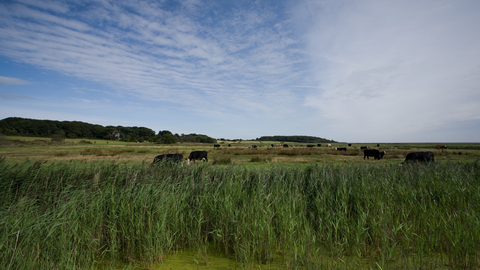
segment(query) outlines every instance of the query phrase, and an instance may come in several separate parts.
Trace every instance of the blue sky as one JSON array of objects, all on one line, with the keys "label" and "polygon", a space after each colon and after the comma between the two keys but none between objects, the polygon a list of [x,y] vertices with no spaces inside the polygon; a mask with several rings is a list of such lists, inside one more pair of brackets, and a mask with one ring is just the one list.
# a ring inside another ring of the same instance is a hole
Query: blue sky
[{"label": "blue sky", "polygon": [[106,0],[78,1],[46,0],[0,1],[0,119],[8,117],[76,121],[105,125],[142,126],[158,131],[169,130],[175,133],[201,133],[215,138],[250,139],[266,135],[307,135],[348,142],[480,142],[480,1],[474,0],[387,0],[205,1],[197,0],[175,1],[114,1]]}]

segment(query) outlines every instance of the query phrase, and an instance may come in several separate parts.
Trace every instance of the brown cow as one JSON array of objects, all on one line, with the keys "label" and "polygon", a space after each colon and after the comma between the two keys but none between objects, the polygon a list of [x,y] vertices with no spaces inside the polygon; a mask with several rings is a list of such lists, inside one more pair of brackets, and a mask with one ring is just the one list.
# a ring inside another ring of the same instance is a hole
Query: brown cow
[{"label": "brown cow", "polygon": [[445,145],[437,145],[436,148],[439,149],[447,149],[447,146]]}]

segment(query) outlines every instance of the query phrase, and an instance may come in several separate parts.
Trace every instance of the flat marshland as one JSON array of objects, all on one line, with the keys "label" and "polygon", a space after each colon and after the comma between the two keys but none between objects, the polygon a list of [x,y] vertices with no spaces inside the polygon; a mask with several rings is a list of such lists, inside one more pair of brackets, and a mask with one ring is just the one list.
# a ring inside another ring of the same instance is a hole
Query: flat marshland
[{"label": "flat marshland", "polygon": [[[76,159],[76,154],[98,146],[21,146],[17,150],[29,149],[32,155],[38,154],[38,158],[21,158],[10,153],[13,146],[3,146],[0,164],[0,269],[174,269],[176,254],[188,254],[192,267],[179,269],[477,269],[480,265],[480,165],[475,157],[476,149],[448,150],[447,154],[434,156],[438,162],[427,164],[397,164],[404,159],[402,149],[393,149],[400,157],[387,157],[379,161],[365,161],[356,154],[332,152],[330,162],[328,153],[306,154],[301,151],[313,150],[298,148],[299,154],[283,155],[280,151],[297,151],[297,149],[262,149],[248,156],[245,149],[209,150],[209,162],[193,164],[159,164],[151,167],[151,158],[165,151],[182,153],[206,147],[201,145],[181,146],[155,151],[153,147],[132,147],[133,151],[111,154],[79,154],[82,158]],[[279,161],[278,157],[299,158],[293,163]],[[111,146],[100,151],[111,151],[125,146]],[[67,151],[65,155],[56,156],[55,151]],[[219,258],[228,263],[218,266]],[[124,161],[129,156],[142,158]],[[324,161],[314,162],[323,154]],[[278,151],[274,154],[262,154],[268,151]],[[35,154],[31,147],[39,147]],[[140,150],[152,151],[143,154]]]}]

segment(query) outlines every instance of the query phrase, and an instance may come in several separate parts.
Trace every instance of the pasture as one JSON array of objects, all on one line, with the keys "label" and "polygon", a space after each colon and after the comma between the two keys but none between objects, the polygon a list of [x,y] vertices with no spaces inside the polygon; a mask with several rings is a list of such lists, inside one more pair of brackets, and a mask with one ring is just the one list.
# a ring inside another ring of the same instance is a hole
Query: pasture
[{"label": "pasture", "polygon": [[[388,153],[382,160],[364,160],[359,148],[365,144],[352,145],[346,152],[324,147],[309,149],[299,144],[285,149],[255,142],[243,142],[213,150],[213,145],[191,144],[162,145],[142,144],[85,143],[79,142],[52,144],[37,141],[31,144],[6,142],[0,146],[0,269],[478,269],[480,265],[480,183],[479,144],[448,144],[449,149],[442,151],[435,148],[436,144],[381,144],[379,149]],[[154,155],[179,152],[185,157],[193,150],[209,151],[209,163],[181,164],[162,163],[151,167]],[[431,151],[435,153],[436,163],[399,165],[409,151]],[[251,144],[257,144],[258,149],[247,149]],[[332,146],[345,147],[346,143]]]},{"label": "pasture", "polygon": [[[60,144],[53,143],[47,138],[42,139],[29,137],[6,137],[11,140],[28,140],[24,143],[0,143],[0,155],[9,160],[21,161],[28,159],[42,161],[67,161],[76,160],[99,161],[113,161],[137,163],[144,162],[152,162],[154,157],[160,154],[175,153],[182,154],[186,160],[191,151],[200,150],[208,151],[208,160],[215,164],[232,164],[261,165],[281,163],[308,164],[314,162],[354,163],[373,162],[381,164],[402,163],[408,153],[414,151],[434,151],[436,161],[448,161],[455,162],[474,161],[480,158],[480,143],[447,143],[448,149],[439,151],[436,146],[443,143],[383,143],[378,147],[372,143],[353,143],[350,148],[347,143],[334,143],[330,148],[324,144],[320,147],[308,148],[303,144],[286,142],[290,147],[284,148],[277,142],[239,141],[234,142],[220,141],[221,148],[214,148],[212,144],[181,144],[163,145],[148,143],[138,143],[100,140],[66,139],[64,143]],[[382,160],[373,161],[373,157],[365,161],[361,146],[367,146],[371,149],[378,149],[387,153]],[[347,151],[336,151],[334,147],[347,147]],[[247,149],[253,145],[257,145],[257,149]],[[271,147],[272,143],[276,147]]]}]

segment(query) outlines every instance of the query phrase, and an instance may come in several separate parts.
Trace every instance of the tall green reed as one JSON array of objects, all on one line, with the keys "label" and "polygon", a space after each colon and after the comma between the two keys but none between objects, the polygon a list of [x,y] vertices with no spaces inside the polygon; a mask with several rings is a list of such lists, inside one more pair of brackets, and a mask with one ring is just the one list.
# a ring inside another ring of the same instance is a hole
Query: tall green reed
[{"label": "tall green reed", "polygon": [[201,164],[190,166],[170,164],[126,164],[111,162],[71,162],[45,163],[28,161],[17,163],[1,160],[0,165],[0,224],[2,231],[0,238],[0,268],[10,269],[95,268],[100,262],[111,261],[114,268],[116,263],[149,265],[163,262],[171,250],[195,248],[206,265],[210,252],[219,252],[244,264],[248,269],[251,262],[267,264],[280,260],[287,269],[347,268],[374,267],[383,269],[399,265],[408,268],[427,266],[435,267],[447,264],[456,268],[474,268],[479,266],[480,234],[479,218],[480,200],[478,189],[480,180],[480,166],[476,163],[405,164],[404,166],[368,164],[336,166],[329,164],[314,164],[302,167],[285,165],[264,167],[220,166]]}]

